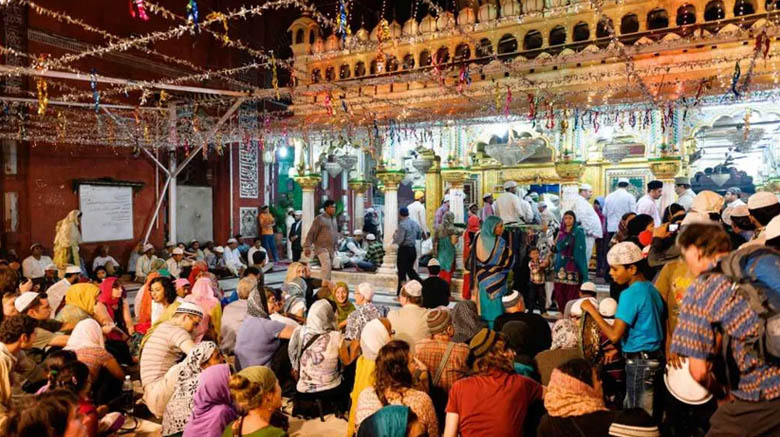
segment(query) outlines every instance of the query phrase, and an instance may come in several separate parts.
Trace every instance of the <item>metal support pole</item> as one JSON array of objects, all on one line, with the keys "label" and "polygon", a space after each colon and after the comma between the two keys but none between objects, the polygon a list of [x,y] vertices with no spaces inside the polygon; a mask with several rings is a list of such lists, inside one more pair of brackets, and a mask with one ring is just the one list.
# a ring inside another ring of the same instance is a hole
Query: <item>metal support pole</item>
[{"label": "metal support pole", "polygon": [[[126,124],[119,120],[109,109],[102,105],[101,108],[118,126],[124,130],[129,138],[137,144],[137,138],[133,134]],[[166,175],[170,175],[168,170],[154,155],[145,148],[141,147],[140,148]]]},{"label": "metal support pole", "polygon": [[[145,245],[148,241],[151,231],[152,227],[159,213],[162,204],[165,197],[162,195],[160,195],[157,201],[154,213],[146,229],[143,242]],[[166,181],[163,187],[162,193],[164,193],[169,186],[171,181],[171,177],[167,175]]]},{"label": "metal support pole", "polygon": [[[177,185],[177,176],[180,171],[177,171],[176,142],[176,123],[177,119],[176,104],[172,102],[169,106],[169,142],[170,146],[169,161],[169,177],[170,183],[168,189],[168,195],[169,241],[176,242],[177,238],[176,231],[177,209],[177,201],[176,197]],[[193,153],[190,158],[195,155]]]}]

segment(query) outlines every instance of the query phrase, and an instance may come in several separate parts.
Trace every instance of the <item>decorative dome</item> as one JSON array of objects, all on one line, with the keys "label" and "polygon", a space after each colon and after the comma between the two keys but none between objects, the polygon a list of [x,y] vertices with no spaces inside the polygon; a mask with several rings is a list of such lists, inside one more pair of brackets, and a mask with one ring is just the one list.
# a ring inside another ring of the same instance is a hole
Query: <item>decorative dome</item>
[{"label": "decorative dome", "polygon": [[437,29],[440,31],[445,31],[443,30],[449,29],[455,26],[455,19],[453,13],[448,11],[444,11],[446,12],[441,13],[438,18],[436,22]]},{"label": "decorative dome", "polygon": [[479,11],[479,21],[484,23],[490,21],[497,19],[497,9],[495,4],[487,3],[480,6]]},{"label": "decorative dome", "polygon": [[369,33],[365,28],[361,27],[360,29],[355,32],[354,37],[360,42],[367,42],[369,39]]},{"label": "decorative dome", "polygon": [[340,41],[338,37],[334,34],[331,34],[327,39],[325,42],[325,47],[326,51],[336,51],[340,49]]},{"label": "decorative dome", "polygon": [[325,43],[323,39],[319,36],[315,39],[314,45],[313,43],[312,48],[312,53],[322,53],[325,49]]},{"label": "decorative dome", "polygon": [[413,18],[410,18],[404,23],[402,31],[403,35],[410,36],[417,35],[419,26],[417,21]]},{"label": "decorative dome", "polygon": [[457,19],[457,24],[461,26],[474,24],[476,21],[476,15],[474,9],[470,7],[466,7],[459,12]]},{"label": "decorative dome", "polygon": [[501,17],[510,17],[517,16],[521,14],[521,7],[520,3],[516,0],[500,0],[501,10]]},{"label": "decorative dome", "polygon": [[436,19],[429,14],[422,19],[419,28],[420,33],[431,33],[436,31]]},{"label": "decorative dome", "polygon": [[394,21],[390,23],[389,28],[390,37],[393,38],[398,38],[402,35],[402,30],[401,26],[398,22],[394,20]]},{"label": "decorative dome", "polygon": [[374,27],[370,33],[370,40],[374,42],[377,42],[378,40],[378,33],[380,30],[380,26],[378,25]]}]

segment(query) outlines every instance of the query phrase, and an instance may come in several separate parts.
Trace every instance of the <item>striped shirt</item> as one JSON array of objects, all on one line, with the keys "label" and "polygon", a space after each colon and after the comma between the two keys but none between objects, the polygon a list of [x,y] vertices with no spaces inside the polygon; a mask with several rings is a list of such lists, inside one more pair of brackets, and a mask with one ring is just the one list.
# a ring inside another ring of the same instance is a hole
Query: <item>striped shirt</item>
[{"label": "striped shirt", "polygon": [[370,243],[366,253],[365,260],[377,266],[382,264],[383,259],[385,252],[381,242]]},{"label": "striped shirt", "polygon": [[715,273],[698,277],[686,293],[681,306],[677,325],[672,341],[671,352],[681,355],[705,360],[721,354],[716,348],[716,326],[720,326],[730,337],[732,354],[739,369],[739,379],[738,388],[732,394],[739,399],[749,401],[771,400],[780,397],[780,367],[769,364],[751,352],[745,340],[759,334],[759,317],[732,286],[732,282],[723,275]]},{"label": "striped shirt", "polygon": [[143,387],[164,377],[167,371],[177,363],[183,355],[187,353],[194,345],[190,335],[187,331],[169,322],[164,322],[157,327],[145,344],[141,354],[140,363],[140,374]]}]

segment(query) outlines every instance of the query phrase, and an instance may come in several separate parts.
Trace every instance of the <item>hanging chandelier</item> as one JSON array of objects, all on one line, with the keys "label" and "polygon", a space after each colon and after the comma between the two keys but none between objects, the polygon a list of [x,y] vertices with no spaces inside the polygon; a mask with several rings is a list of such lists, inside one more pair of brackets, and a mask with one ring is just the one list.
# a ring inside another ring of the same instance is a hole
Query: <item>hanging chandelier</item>
[{"label": "hanging chandelier", "polygon": [[487,154],[498,161],[503,165],[508,166],[514,166],[533,155],[539,147],[543,145],[543,140],[536,138],[532,138],[526,137],[518,138],[512,130],[507,143],[486,144],[485,149]]},{"label": "hanging chandelier", "polygon": [[629,148],[626,144],[616,143],[611,143],[605,145],[602,151],[603,160],[604,159],[614,164],[617,164],[627,157],[630,152]]}]

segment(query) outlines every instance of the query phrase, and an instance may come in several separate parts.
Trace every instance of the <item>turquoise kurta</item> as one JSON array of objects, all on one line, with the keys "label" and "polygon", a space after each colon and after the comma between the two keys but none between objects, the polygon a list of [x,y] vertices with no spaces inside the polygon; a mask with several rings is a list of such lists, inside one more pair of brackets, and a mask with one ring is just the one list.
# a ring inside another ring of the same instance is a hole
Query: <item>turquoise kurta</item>
[{"label": "turquoise kurta", "polygon": [[452,243],[451,239],[448,235],[444,237],[439,237],[437,251],[437,260],[440,264],[441,270],[447,272],[451,271],[455,261],[455,247]]}]

